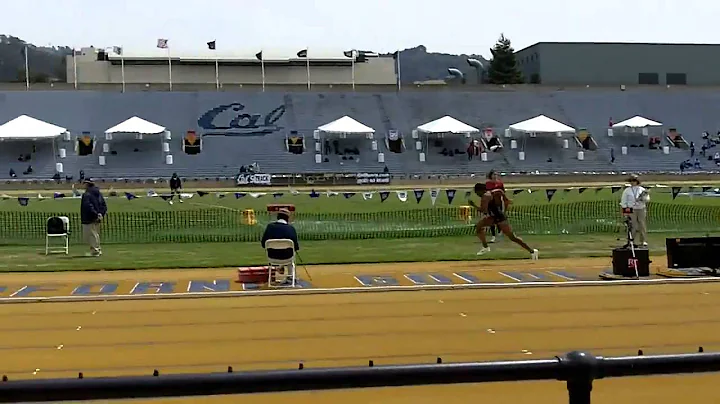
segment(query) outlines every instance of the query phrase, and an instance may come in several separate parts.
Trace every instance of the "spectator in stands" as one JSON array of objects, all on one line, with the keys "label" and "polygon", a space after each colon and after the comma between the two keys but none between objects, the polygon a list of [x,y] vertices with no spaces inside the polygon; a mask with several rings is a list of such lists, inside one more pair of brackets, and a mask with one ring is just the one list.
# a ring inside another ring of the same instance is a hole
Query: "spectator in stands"
[{"label": "spectator in stands", "polygon": [[9,176],[12,178],[16,178],[17,176],[15,171],[13,170],[15,169],[10,168],[9,172]]},{"label": "spectator in stands", "polygon": [[385,165],[383,171],[383,173],[387,174],[388,172],[389,174],[389,167],[388,169],[387,165]]},{"label": "spectator in stands", "polygon": [[713,159],[716,164],[720,164],[720,152],[716,152],[713,157]]},{"label": "spectator in stands", "polygon": [[614,148],[611,148],[610,151],[610,160],[611,164],[614,164],[615,160],[615,152]]},{"label": "spectator in stands", "polygon": [[22,173],[25,175],[32,174],[33,172],[33,170],[32,165],[29,165],[27,169]]},{"label": "spectator in stands", "polygon": [[695,158],[694,162],[693,163],[693,167],[696,169],[702,169],[701,164],[698,158]]},{"label": "spectator in stands", "polygon": [[100,225],[107,213],[107,205],[99,189],[92,180],[86,179],[84,182],[86,188],[81,200],[81,220],[83,231],[83,237],[90,247],[89,256],[98,257],[102,255],[100,244]]},{"label": "spectator in stands", "polygon": [[691,141],[690,144],[690,156],[691,158],[694,157],[695,153],[695,146],[694,142]]},{"label": "spectator in stands", "polygon": [[282,260],[288,259],[293,256],[295,251],[299,251],[300,248],[296,230],[290,223],[290,211],[284,208],[280,208],[277,214],[277,221],[272,222],[267,225],[261,240],[261,244],[264,249],[267,240],[276,239],[289,239],[293,241],[294,245],[294,250],[289,249],[285,250],[273,250],[268,257],[273,259]]},{"label": "spectator in stands", "polygon": [[52,177],[53,180],[59,183],[61,180],[61,176],[59,172],[56,172]]},{"label": "spectator in stands", "polygon": [[171,196],[177,195],[178,198],[180,203],[182,203],[181,191],[182,189],[182,182],[177,173],[173,173],[169,181],[169,184],[171,192]]},{"label": "spectator in stands", "polygon": [[79,173],[79,182],[84,182],[85,180],[85,174],[84,170],[80,170]]}]

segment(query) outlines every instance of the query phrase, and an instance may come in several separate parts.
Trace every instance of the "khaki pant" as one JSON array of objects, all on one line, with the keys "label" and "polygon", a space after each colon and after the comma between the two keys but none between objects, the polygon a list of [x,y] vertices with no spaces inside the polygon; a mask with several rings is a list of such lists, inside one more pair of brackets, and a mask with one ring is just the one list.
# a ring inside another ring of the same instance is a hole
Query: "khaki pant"
[{"label": "khaki pant", "polygon": [[89,245],[93,253],[98,253],[101,251],[100,242],[100,223],[94,223],[90,224],[82,224],[83,238],[85,242]]},{"label": "khaki pant", "polygon": [[635,243],[638,244],[647,243],[647,213],[645,209],[634,209],[632,215],[631,213],[631,218],[634,232],[633,237]]}]

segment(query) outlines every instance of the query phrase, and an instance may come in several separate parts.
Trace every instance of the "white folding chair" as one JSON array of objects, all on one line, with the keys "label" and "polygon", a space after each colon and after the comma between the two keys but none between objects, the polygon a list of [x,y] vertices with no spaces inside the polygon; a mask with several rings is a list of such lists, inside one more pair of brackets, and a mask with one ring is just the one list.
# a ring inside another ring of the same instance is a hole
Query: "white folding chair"
[{"label": "white folding chair", "polygon": [[[271,287],[277,287],[284,286],[295,287],[296,285],[295,247],[293,241],[289,239],[272,239],[266,241],[265,246],[266,252],[268,256],[268,285]],[[282,260],[274,259],[270,257],[271,250],[286,250],[291,249],[293,254],[290,258]],[[283,282],[278,282],[278,273],[280,269],[284,270],[284,277]]]},{"label": "white folding chair", "polygon": [[[68,256],[69,252],[69,237],[68,233],[69,225],[69,218],[65,216],[48,217],[46,224],[46,242],[45,255],[48,255],[52,253],[63,253]],[[58,238],[64,243],[59,246],[50,246],[50,239],[56,239]]]}]

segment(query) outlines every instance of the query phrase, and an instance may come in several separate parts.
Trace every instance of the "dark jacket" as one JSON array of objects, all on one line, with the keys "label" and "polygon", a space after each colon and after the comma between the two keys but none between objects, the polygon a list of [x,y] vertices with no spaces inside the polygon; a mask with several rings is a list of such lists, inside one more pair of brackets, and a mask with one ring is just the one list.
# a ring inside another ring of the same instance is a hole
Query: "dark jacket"
[{"label": "dark jacket", "polygon": [[91,224],[97,222],[98,214],[102,214],[104,217],[107,213],[107,205],[98,187],[92,186],[82,195],[81,204],[81,224]]},{"label": "dark jacket", "polygon": [[179,177],[171,177],[169,181],[169,183],[171,190],[177,190],[183,187],[180,179]]},{"label": "dark jacket", "polygon": [[[292,225],[281,222],[272,222],[267,225],[261,241],[261,244],[264,249],[267,240],[276,239],[291,239],[294,243],[295,251],[299,251],[300,247],[296,231]],[[286,250],[273,250],[273,254],[269,257],[272,258],[282,260],[292,257],[293,252],[290,248]]]}]

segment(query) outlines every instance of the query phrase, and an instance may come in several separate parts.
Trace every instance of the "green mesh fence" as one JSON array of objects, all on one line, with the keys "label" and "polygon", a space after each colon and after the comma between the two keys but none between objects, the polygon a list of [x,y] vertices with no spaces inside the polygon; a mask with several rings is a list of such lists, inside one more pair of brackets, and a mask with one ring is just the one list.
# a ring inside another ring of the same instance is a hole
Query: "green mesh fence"
[{"label": "green mesh fence", "polygon": [[[146,211],[110,213],[103,224],[102,235],[103,243],[194,243],[217,242],[255,242],[260,240],[265,224],[274,219],[266,212],[256,212],[256,224],[249,225],[241,213],[222,209],[180,211]],[[459,207],[448,207],[364,213],[297,213],[293,222],[303,240],[335,240],[381,238],[406,238],[467,235],[473,234],[473,221],[463,217],[463,209]],[[558,235],[563,234],[612,233],[624,231],[624,225],[615,200],[513,206],[508,213],[513,228],[520,234]],[[701,232],[717,230],[720,219],[720,206],[697,206],[667,203],[654,203],[648,208],[649,226],[652,232]],[[46,220],[52,216],[69,216],[71,240],[79,241],[81,237],[79,214],[20,211],[0,212],[0,243],[8,245],[27,245],[44,243]]]}]

